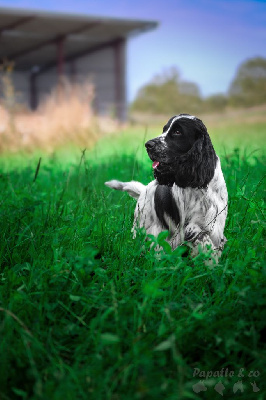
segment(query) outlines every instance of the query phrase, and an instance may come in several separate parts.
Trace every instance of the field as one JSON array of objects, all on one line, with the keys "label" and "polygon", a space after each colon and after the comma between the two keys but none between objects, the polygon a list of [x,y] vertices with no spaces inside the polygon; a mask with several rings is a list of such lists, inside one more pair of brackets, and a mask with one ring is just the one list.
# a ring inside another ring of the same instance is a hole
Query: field
[{"label": "field", "polygon": [[[1,206],[0,211],[0,399],[106,400],[161,399],[216,399],[222,397],[230,399],[264,399],[266,395],[265,378],[266,349],[264,340],[266,315],[266,297],[263,231],[265,224],[263,204],[264,145],[266,121],[256,115],[246,120],[237,116],[205,121],[221,161],[229,193],[229,212],[225,232],[228,242],[218,265],[210,268],[203,263],[206,255],[202,254],[192,260],[183,257],[180,248],[172,252],[164,244],[165,234],[146,242],[142,231],[133,242],[130,231],[133,219],[134,201],[125,194],[112,191],[104,186],[105,181],[114,178],[125,180],[135,179],[147,184],[152,178],[151,163],[144,151],[144,140],[158,135],[162,129],[157,126],[146,127],[134,126],[102,139],[90,150],[66,148],[50,154],[40,151],[29,154],[2,155],[0,165]],[[159,242],[165,250],[158,256],[153,248]]]}]

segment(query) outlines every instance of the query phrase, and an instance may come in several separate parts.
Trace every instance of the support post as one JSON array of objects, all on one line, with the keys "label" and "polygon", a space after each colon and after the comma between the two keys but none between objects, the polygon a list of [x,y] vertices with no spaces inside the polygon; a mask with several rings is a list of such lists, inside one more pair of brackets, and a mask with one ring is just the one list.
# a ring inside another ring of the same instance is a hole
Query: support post
[{"label": "support post", "polygon": [[63,83],[64,63],[64,45],[65,37],[63,36],[61,37],[59,37],[56,42],[57,50],[57,92],[58,100],[61,100],[63,96]]},{"label": "support post", "polygon": [[36,81],[37,79],[37,75],[35,72],[31,72],[30,77],[30,106],[31,110],[36,110],[38,105],[38,98]]},{"label": "support post", "polygon": [[64,71],[64,43],[65,39],[64,37],[60,37],[56,42],[57,50],[57,73],[60,80],[62,76]]},{"label": "support post", "polygon": [[116,117],[123,122],[126,118],[126,97],[125,86],[126,88],[125,81],[125,49],[126,43],[125,39],[119,39],[114,45],[114,62],[115,68],[114,74],[115,74],[114,78],[115,82],[115,103]]},{"label": "support post", "polygon": [[70,65],[70,74],[71,84],[74,85],[76,84],[77,72],[76,68],[76,64],[75,60],[72,60],[69,65]]}]

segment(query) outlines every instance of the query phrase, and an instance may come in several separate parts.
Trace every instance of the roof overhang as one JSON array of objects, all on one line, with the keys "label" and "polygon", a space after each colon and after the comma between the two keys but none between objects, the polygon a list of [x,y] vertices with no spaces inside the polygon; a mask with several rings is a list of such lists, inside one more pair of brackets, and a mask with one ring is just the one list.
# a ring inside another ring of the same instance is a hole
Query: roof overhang
[{"label": "roof overhang", "polygon": [[77,15],[29,10],[0,8],[0,61],[5,60],[14,61],[16,70],[25,71],[29,71],[33,69],[45,70],[56,64],[58,57],[58,46],[63,44],[65,61],[69,61],[79,57],[102,49],[134,35],[151,30],[157,27],[158,22],[126,19],[120,19],[101,17],[82,15]]}]

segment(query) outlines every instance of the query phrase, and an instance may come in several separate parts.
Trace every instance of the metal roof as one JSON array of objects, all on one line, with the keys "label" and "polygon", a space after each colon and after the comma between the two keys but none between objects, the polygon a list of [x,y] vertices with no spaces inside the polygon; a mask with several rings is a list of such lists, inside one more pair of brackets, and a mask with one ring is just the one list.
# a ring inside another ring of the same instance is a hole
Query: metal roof
[{"label": "metal roof", "polygon": [[82,15],[77,15],[62,13],[57,13],[29,10],[2,8],[0,6],[0,61],[4,60],[15,61],[15,69],[25,71],[37,66],[41,69],[46,69],[56,64],[57,55],[57,49],[56,44],[64,39],[64,58],[66,62],[76,58],[99,50],[115,43],[120,40],[139,33],[153,29],[157,26],[158,22],[126,19],[120,19]]}]

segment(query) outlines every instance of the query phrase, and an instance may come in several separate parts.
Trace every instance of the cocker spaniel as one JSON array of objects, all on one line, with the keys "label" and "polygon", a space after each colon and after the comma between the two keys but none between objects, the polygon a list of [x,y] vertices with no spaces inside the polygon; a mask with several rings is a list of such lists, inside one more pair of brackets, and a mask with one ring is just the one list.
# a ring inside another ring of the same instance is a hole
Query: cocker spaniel
[{"label": "cocker spaniel", "polygon": [[163,128],[163,132],[160,136],[148,141],[145,145],[149,156],[153,163],[152,165],[155,179],[146,186],[137,181],[123,182],[114,179],[104,184],[114,189],[128,192],[131,196],[137,200],[134,216],[133,232],[135,236],[137,227],[144,227],[147,233],[156,236],[163,230],[169,230],[168,241],[173,249],[185,242],[190,244],[192,248],[192,256],[198,255],[199,245],[204,250],[210,246],[218,257],[226,241],[224,230],[227,213],[227,202],[228,198],[226,186],[219,159],[215,152],[206,128],[202,121],[196,117],[188,114],[181,114],[171,118]]}]

